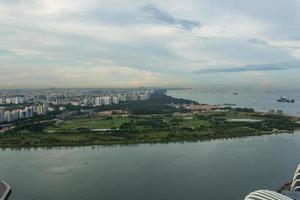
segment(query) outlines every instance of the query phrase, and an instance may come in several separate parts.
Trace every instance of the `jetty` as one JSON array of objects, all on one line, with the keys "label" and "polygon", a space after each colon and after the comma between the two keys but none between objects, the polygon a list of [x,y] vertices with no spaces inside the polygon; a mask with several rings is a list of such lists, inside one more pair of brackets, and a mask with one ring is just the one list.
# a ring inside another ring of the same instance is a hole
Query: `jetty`
[{"label": "jetty", "polygon": [[9,195],[10,195],[11,189],[10,185],[6,182],[4,181],[0,181],[0,200],[7,200]]}]

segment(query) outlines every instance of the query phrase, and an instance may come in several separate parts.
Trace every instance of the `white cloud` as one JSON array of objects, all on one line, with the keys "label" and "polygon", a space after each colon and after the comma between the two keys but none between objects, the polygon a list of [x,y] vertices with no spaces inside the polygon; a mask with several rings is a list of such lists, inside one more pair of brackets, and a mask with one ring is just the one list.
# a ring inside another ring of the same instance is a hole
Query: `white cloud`
[{"label": "white cloud", "polygon": [[[300,59],[300,41],[292,38],[299,33],[297,28],[292,31],[288,31],[281,27],[289,28],[298,25],[293,23],[296,19],[286,21],[286,16],[298,16],[293,13],[297,7],[293,8],[280,0],[284,13],[283,20],[271,20],[272,16],[278,18],[277,12],[258,13],[266,3],[260,5],[258,0],[241,3],[235,6],[234,2],[228,1],[226,5],[218,0],[206,0],[202,1],[190,0],[179,2],[171,0],[161,1],[157,0],[133,2],[129,0],[78,0],[74,1],[66,0],[16,0],[0,2],[0,49],[8,53],[0,56],[0,86],[15,78],[23,80],[15,84],[32,84],[38,81],[45,85],[50,84],[72,85],[77,80],[79,85],[100,85],[104,83],[108,85],[177,85],[176,81],[180,80],[182,84],[191,84],[190,77],[196,69],[221,68],[257,64],[277,63]],[[140,9],[150,5],[150,13],[145,13]],[[277,5],[267,5],[277,10]]]}]

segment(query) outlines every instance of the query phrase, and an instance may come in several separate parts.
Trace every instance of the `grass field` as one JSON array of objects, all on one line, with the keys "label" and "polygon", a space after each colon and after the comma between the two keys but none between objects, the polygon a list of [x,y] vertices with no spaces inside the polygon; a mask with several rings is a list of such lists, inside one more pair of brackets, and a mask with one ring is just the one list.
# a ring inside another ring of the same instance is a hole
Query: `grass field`
[{"label": "grass field", "polygon": [[[91,117],[77,117],[71,120],[66,120],[56,124],[58,125],[49,126],[43,131],[47,132],[51,132],[53,133],[57,132],[74,131],[84,128],[93,129],[115,129],[120,128],[122,124],[132,122],[136,124],[142,124],[148,121],[162,121],[166,126],[176,128],[196,128],[202,126],[206,126],[210,123],[206,120],[200,120],[194,117],[189,118],[185,117],[179,117],[159,116],[155,115],[151,116],[140,116],[136,119],[137,118],[124,117],[116,116],[110,117],[96,116]],[[141,125],[137,125],[136,127],[142,130],[152,128],[150,127],[146,128],[145,126]]]},{"label": "grass field", "polygon": [[[290,130],[298,126],[292,119],[282,116],[270,116],[259,113],[240,113],[234,112],[218,113],[215,112],[211,113],[206,113],[199,115],[195,115],[191,113],[185,113],[170,115],[150,115],[128,116],[114,116],[106,117],[95,114],[86,116],[73,116],[65,120],[56,121],[48,121],[42,124],[27,124],[19,129],[13,130],[1,135],[0,136],[0,147],[17,146],[78,146],[82,145],[119,144],[163,142],[181,141],[202,140],[222,138],[240,137],[267,134],[271,134],[273,128],[284,130]],[[228,119],[260,119],[256,122],[227,122]],[[104,131],[101,129],[109,129]]]}]

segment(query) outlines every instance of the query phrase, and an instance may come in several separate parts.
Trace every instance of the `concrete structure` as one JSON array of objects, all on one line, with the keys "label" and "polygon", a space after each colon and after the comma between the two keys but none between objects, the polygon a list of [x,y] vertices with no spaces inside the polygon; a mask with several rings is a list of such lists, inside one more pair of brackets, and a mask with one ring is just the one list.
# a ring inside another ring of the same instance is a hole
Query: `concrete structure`
[{"label": "concrete structure", "polygon": [[101,97],[96,97],[95,100],[95,105],[98,106],[104,105],[104,99]]},{"label": "concrete structure", "polygon": [[48,113],[48,105],[46,104],[42,104],[44,105],[38,105],[36,109],[38,110],[36,111],[38,115],[44,115]]},{"label": "concrete structure", "polygon": [[13,117],[11,111],[6,111],[4,114],[4,118],[6,122],[10,122],[13,121]]},{"label": "concrete structure", "polygon": [[290,186],[290,191],[288,190],[289,188],[287,188],[279,193],[267,190],[259,190],[251,193],[245,197],[245,200],[300,200],[300,165],[298,165],[298,166],[293,177],[293,179]]},{"label": "concrete structure", "polygon": [[23,115],[23,113],[19,110],[12,110],[11,115],[12,113],[12,120],[10,121],[12,121],[24,118]]},{"label": "concrete structure", "polygon": [[112,101],[112,100],[110,96],[107,96],[103,97],[104,101],[104,105],[111,105]]},{"label": "concrete structure", "polygon": [[294,200],[286,196],[279,193],[267,190],[260,190],[253,192],[246,196],[244,200]]},{"label": "concrete structure", "polygon": [[0,111],[0,123],[4,122],[5,120],[4,112]]},{"label": "concrete structure", "polygon": [[140,95],[140,101],[144,101],[149,99],[150,97],[151,96],[147,94],[144,94]]},{"label": "concrete structure", "polygon": [[295,172],[291,186],[291,191],[294,192],[300,192],[300,166],[299,164]]},{"label": "concrete structure", "polygon": [[0,181],[0,200],[7,200],[8,197],[11,191],[11,187],[10,186],[7,182],[3,181]]},{"label": "concrete structure", "polygon": [[114,96],[112,99],[113,104],[118,104],[119,102],[119,97],[118,96]]}]

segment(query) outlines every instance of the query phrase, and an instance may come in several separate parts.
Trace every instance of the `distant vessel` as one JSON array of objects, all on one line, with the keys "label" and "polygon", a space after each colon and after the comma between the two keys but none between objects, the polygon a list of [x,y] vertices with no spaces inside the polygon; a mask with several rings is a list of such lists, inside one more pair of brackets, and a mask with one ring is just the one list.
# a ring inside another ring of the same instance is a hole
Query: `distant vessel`
[{"label": "distant vessel", "polygon": [[7,200],[9,195],[11,191],[11,187],[10,186],[7,182],[3,181],[0,181],[0,200]]},{"label": "distant vessel", "polygon": [[277,102],[282,102],[291,103],[295,103],[295,100],[294,99],[290,99],[286,97],[279,97],[281,98],[277,99]]},{"label": "distant vessel", "polygon": [[238,92],[234,92],[233,95],[239,95],[239,93]]}]

